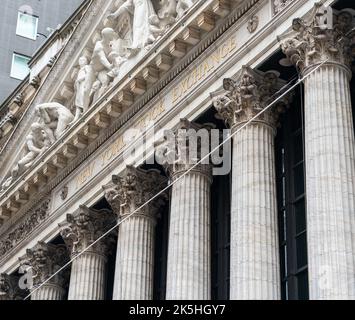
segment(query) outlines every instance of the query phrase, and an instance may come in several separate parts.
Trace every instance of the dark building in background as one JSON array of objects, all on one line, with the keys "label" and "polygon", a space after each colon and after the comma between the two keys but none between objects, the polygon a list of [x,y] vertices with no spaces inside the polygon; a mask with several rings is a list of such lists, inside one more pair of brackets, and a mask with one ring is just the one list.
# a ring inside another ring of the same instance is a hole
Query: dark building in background
[{"label": "dark building in background", "polygon": [[45,42],[47,37],[74,12],[84,0],[2,0],[0,26],[0,105],[8,96],[28,74],[27,62],[41,45]]}]

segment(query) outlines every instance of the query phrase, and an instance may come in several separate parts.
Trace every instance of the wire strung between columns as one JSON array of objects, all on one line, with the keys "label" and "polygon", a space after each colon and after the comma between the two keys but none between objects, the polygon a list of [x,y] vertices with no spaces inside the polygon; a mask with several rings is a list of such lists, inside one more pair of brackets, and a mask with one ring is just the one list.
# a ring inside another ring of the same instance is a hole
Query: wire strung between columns
[{"label": "wire strung between columns", "polygon": [[[293,79],[289,82],[277,92],[274,96],[280,94],[280,95],[266,107],[258,113],[225,139],[221,144],[216,147],[180,176],[172,182],[169,182],[168,186],[163,189],[154,196],[131,213],[124,218],[119,221],[116,225],[111,228],[90,245],[74,257],[62,267],[46,280],[38,286],[28,295],[23,300],[28,300],[34,293],[46,284],[61,272],[67,268],[78,258],[82,255],[89,250],[100,241],[117,229],[123,223],[128,220],[138,212],[162,195],[178,182],[183,179],[199,165],[201,164],[222,147],[241,131],[249,125],[256,120],[264,113],[270,109],[278,102],[292,91],[299,85],[302,83],[310,76],[323,66],[330,59],[327,59],[321,63],[316,67],[308,73],[302,77],[299,77],[297,82],[290,86],[293,80]],[[280,93],[287,87],[289,87],[286,91],[281,94]],[[133,142],[131,145],[135,144]]]}]

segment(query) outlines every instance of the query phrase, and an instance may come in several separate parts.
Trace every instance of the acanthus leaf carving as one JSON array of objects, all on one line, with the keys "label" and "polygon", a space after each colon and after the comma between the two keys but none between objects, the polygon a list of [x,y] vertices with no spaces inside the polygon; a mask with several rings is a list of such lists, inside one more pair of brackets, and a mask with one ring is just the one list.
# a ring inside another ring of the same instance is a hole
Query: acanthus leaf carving
[{"label": "acanthus leaf carving", "polygon": [[[279,78],[279,74],[275,71],[271,71],[264,73],[255,71],[248,66],[244,66],[237,80],[229,79],[224,79],[223,86],[225,92],[213,99],[214,106],[218,113],[219,117],[223,120],[233,129],[242,124],[252,119],[277,98],[278,92],[282,86],[283,82]],[[273,127],[276,127],[279,113],[283,111],[285,106],[288,106],[292,97],[289,95],[280,100],[277,105],[272,107],[264,113],[259,116],[258,121],[262,121]]]},{"label": "acanthus leaf carving", "polygon": [[[58,271],[69,261],[69,257],[67,249],[65,245],[59,245],[47,244],[43,242],[39,242],[35,247],[26,251],[26,255],[20,258],[20,262],[21,266],[30,268],[32,273],[33,281],[34,286],[39,286],[45,281],[46,281]],[[67,280],[68,276],[67,272],[61,272],[50,280],[49,282],[63,287]]]},{"label": "acanthus leaf carving", "polygon": [[[174,179],[179,176],[179,174],[186,172],[192,168],[196,171],[200,171],[208,175],[211,175],[211,168],[208,156],[210,144],[210,130],[214,128],[214,124],[209,124],[201,125],[190,121],[186,119],[181,119],[174,132],[169,130],[164,133],[164,139],[156,143],[156,160],[162,165],[169,176]],[[204,160],[200,164],[196,165],[200,160]]]},{"label": "acanthus leaf carving", "polygon": [[335,11],[330,7],[326,7],[320,2],[315,4],[314,8],[310,16],[305,19],[294,19],[291,32],[282,37],[279,37],[282,49],[291,64],[295,65],[301,73],[307,68],[326,61],[331,62],[339,63],[349,67],[353,58],[351,40],[354,36],[353,32],[355,25],[354,12],[349,10]]},{"label": "acanthus leaf carving", "polygon": [[[62,236],[67,245],[72,256],[75,256],[85,250],[115,225],[115,218],[111,211],[105,210],[95,210],[81,205],[79,209],[75,214],[68,214],[65,223],[60,224]],[[92,249],[103,254],[107,253],[111,246],[113,239],[113,233],[112,233],[94,245]]]},{"label": "acanthus leaf carving", "polygon": [[0,301],[3,300],[22,300],[24,299],[26,295],[26,291],[21,289],[19,285],[19,280],[20,280],[18,276],[5,274],[3,273],[4,274],[0,274]]},{"label": "acanthus leaf carving", "polygon": [[[147,171],[128,166],[124,172],[118,176],[113,176],[112,181],[109,185],[103,187],[105,192],[105,197],[118,217],[120,219],[132,213],[143,205],[149,200],[163,190],[166,185],[167,179],[161,175],[159,171],[155,170],[151,170]],[[166,198],[166,193],[164,193],[151,203],[140,209],[137,215],[143,215],[156,220],[159,209]]]}]

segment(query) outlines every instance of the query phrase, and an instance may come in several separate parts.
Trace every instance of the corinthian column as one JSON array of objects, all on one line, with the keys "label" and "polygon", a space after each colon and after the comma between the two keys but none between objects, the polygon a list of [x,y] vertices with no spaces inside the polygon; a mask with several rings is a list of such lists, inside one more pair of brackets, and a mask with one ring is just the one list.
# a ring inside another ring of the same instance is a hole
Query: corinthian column
[{"label": "corinthian column", "polygon": [[[268,110],[234,136],[233,143],[232,201],[231,214],[231,271],[230,286],[231,300],[275,300],[280,299],[280,274],[279,259],[277,205],[274,147],[278,109],[279,105]],[[238,80],[224,79],[224,88],[227,93],[215,99],[215,106],[221,117],[227,122],[234,132],[250,120],[267,106],[280,85],[280,81],[276,72],[258,73],[248,67],[244,67]]]},{"label": "corinthian column", "polygon": [[[120,176],[114,176],[112,183],[104,187],[106,198],[117,215],[119,220],[123,220],[119,228],[114,289],[114,300],[153,300],[155,229],[160,207],[163,202],[160,197],[142,208],[139,208],[153,197],[160,191],[163,190],[166,179],[160,175],[158,171],[153,170],[145,171],[128,166],[124,173]],[[138,209],[139,209],[133,216],[128,217]]]},{"label": "corinthian column", "polygon": [[352,14],[347,11],[333,13],[331,8],[326,8],[320,4],[317,4],[310,18],[306,21],[299,19],[294,20],[292,32],[282,39],[282,49],[292,63],[296,65],[303,76],[318,67],[320,67],[305,80],[305,126],[306,160],[307,216],[309,271],[310,299],[355,299],[355,162],[355,144],[349,81],[351,77],[350,62],[350,30],[355,26]]},{"label": "corinthian column", "polygon": [[58,245],[46,244],[40,241],[33,249],[29,249],[24,257],[20,258],[20,262],[23,267],[29,267],[28,274],[33,277],[33,288],[29,288],[32,291],[31,300],[64,300],[66,292],[65,288],[67,283],[67,274],[63,271],[57,275],[48,282],[44,283],[47,280],[69,261],[69,258],[66,247],[62,245]]},{"label": "corinthian column", "polygon": [[109,211],[105,210],[95,210],[83,206],[74,214],[68,214],[66,223],[62,224],[62,236],[70,250],[72,258],[75,258],[72,265],[70,280],[68,300],[105,300],[107,270],[107,258],[112,240],[111,236],[106,237],[86,250],[91,245],[113,226],[115,222],[113,214]]},{"label": "corinthian column", "polygon": [[[182,179],[178,180],[181,175],[186,173],[201,157],[202,149],[206,148],[206,155],[209,149],[210,135],[208,129],[182,119],[176,131],[176,139],[166,141],[158,147],[158,160],[165,166],[171,181],[175,181],[171,191],[170,225],[167,270],[166,300],[209,300],[211,296],[211,260],[210,213],[210,191],[212,180],[211,168],[209,164],[200,164],[185,175]],[[202,143],[197,144],[197,137],[201,133]]]},{"label": "corinthian column", "polygon": [[23,300],[26,296],[26,291],[20,289],[20,278],[17,276],[10,275],[4,274],[0,274],[0,301],[9,300]]}]

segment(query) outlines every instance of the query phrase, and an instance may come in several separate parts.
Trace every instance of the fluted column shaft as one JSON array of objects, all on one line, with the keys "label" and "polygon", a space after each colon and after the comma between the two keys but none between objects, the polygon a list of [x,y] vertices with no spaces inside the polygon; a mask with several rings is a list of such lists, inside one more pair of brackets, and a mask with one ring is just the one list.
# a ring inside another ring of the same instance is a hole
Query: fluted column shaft
[{"label": "fluted column shaft", "polygon": [[[279,99],[276,105],[269,107],[269,103],[273,102],[278,89],[284,85],[278,74],[272,71],[263,73],[244,66],[238,80],[224,79],[225,94],[215,100],[215,106],[220,114],[231,127],[235,134],[233,138],[232,196],[231,219],[231,264],[230,295],[232,300],[279,300],[281,296],[278,231],[278,220],[275,167],[275,138],[278,115],[290,101],[292,97],[287,95]],[[260,114],[266,108],[265,113]],[[258,114],[258,118],[254,119]]]},{"label": "fluted column shaft", "polygon": [[231,300],[273,300],[280,299],[280,269],[279,264],[276,189],[276,184],[274,154],[274,147],[275,129],[263,122],[255,122],[239,132],[234,138],[233,159],[232,192],[231,227]]},{"label": "fluted column shaft", "polygon": [[347,10],[336,11],[320,2],[315,4],[314,11],[305,19],[295,19],[290,33],[280,38],[281,46],[289,61],[296,65],[305,78],[305,143],[307,211],[308,254],[310,298],[315,300],[334,299],[355,299],[355,149],[355,145],[350,88],[352,49],[351,45],[354,40],[355,19],[352,13]]},{"label": "fluted column shaft", "polygon": [[104,300],[105,298],[107,266],[107,258],[105,254],[100,253],[93,251],[87,251],[73,261],[70,280],[68,300]]},{"label": "fluted column shaft", "polygon": [[62,229],[61,234],[71,253],[73,259],[70,280],[68,300],[105,300],[107,272],[107,261],[113,239],[113,234],[108,235],[99,241],[95,242],[115,224],[115,217],[112,212],[105,210],[95,210],[84,206],[80,206],[79,210],[73,214],[68,214],[66,222],[60,225]]},{"label": "fluted column shaft", "polygon": [[33,292],[31,296],[31,300],[39,301],[44,300],[50,301],[51,300],[64,300],[65,298],[66,290],[65,292],[64,288],[59,285],[53,284],[45,284],[40,288]]},{"label": "fluted column shaft", "polygon": [[114,294],[114,300],[153,300],[154,257],[155,235],[155,230],[156,222],[153,218],[137,214],[137,215],[123,222],[120,227],[118,240]]},{"label": "fluted column shaft", "polygon": [[[164,203],[164,195],[156,196],[163,189],[167,179],[159,174],[157,170],[143,170],[128,166],[124,172],[119,176],[113,176],[112,183],[104,187],[105,195],[107,200],[110,204],[121,223],[119,227],[113,300],[153,300],[153,295],[154,283],[155,231],[157,220],[159,216],[161,207]],[[153,196],[154,200],[145,205]]]},{"label": "fluted column shaft", "polygon": [[335,63],[330,63],[323,66],[305,80],[305,116],[306,162],[307,209],[310,297],[312,299],[355,299],[355,183],[355,143],[349,80],[350,72],[346,67]]},{"label": "fluted column shaft", "polygon": [[210,199],[211,177],[208,170],[196,171],[189,172],[182,180],[177,181],[172,188],[168,258],[168,268],[166,294],[167,300],[209,300],[211,297],[211,262],[210,211]]}]

